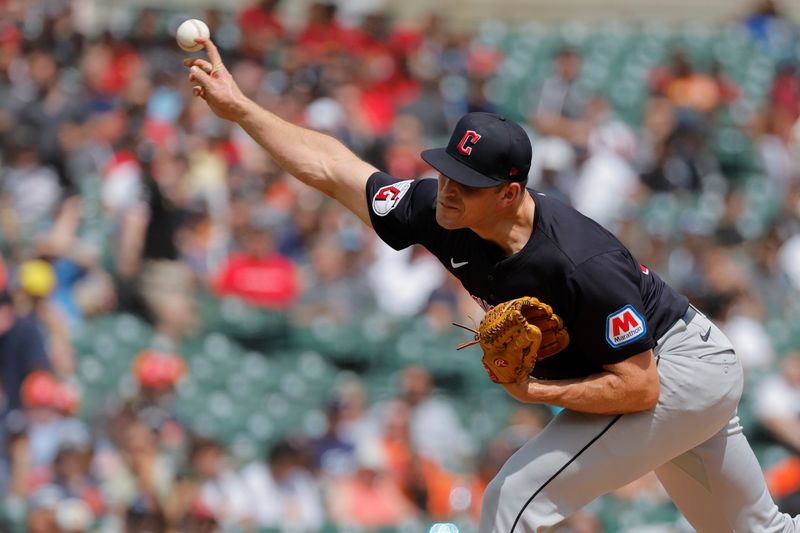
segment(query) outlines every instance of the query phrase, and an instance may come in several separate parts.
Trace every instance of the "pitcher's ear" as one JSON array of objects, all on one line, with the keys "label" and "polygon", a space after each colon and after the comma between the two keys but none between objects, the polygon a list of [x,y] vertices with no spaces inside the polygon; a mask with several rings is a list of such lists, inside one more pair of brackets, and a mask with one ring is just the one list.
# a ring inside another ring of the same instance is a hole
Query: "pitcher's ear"
[{"label": "pitcher's ear", "polygon": [[502,197],[506,202],[510,204],[514,202],[520,195],[523,189],[520,183],[516,182],[512,182],[504,186],[504,189],[502,193]]}]

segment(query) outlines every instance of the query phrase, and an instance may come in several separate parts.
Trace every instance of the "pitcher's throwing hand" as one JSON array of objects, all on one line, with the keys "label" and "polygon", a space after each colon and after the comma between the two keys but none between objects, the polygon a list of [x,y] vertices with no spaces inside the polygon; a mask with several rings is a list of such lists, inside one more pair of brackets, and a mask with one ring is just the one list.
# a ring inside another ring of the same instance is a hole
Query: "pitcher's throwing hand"
[{"label": "pitcher's throwing hand", "polygon": [[200,58],[191,58],[184,60],[184,65],[188,67],[190,71],[189,79],[194,84],[192,90],[194,95],[204,98],[213,112],[221,118],[233,121],[242,114],[246,99],[223,63],[218,50],[210,38],[197,38],[196,42],[203,44],[208,56],[208,60]]}]

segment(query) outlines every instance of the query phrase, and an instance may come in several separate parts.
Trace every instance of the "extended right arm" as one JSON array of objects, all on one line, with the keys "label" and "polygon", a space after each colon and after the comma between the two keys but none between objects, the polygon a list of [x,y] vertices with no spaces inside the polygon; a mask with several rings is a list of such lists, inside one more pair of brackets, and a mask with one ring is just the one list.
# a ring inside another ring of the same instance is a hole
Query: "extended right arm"
[{"label": "extended right arm", "polygon": [[335,199],[360,218],[366,225],[371,226],[365,195],[366,181],[377,169],[359,158],[339,141],[330,136],[289,123],[255,103],[242,93],[225,67],[213,42],[209,39],[197,39],[205,45],[210,61],[193,58],[184,62],[191,69],[190,80],[197,85],[192,89],[195,95],[204,98],[214,113],[223,118],[237,123],[277,161],[280,166],[295,177]]}]

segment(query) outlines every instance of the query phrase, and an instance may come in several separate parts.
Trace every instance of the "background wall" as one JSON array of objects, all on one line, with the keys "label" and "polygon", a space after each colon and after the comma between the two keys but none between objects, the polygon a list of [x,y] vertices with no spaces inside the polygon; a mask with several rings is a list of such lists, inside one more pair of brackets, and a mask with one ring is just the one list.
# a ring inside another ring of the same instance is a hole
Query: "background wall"
[{"label": "background wall", "polygon": [[[385,5],[401,19],[415,19],[432,11],[440,13],[455,27],[470,28],[489,17],[510,22],[533,20],[544,22],[554,22],[568,20],[599,21],[658,21],[664,23],[699,21],[717,24],[736,18],[755,2],[744,0],[662,0],[609,0],[601,2],[589,0],[505,0],[439,0],[435,3],[424,0],[355,0],[349,1],[343,0],[340,5],[358,7],[372,5]],[[126,10],[133,5],[164,7],[164,3],[156,0],[134,0],[122,3],[117,0],[86,0],[86,4],[92,7],[99,17],[106,17]],[[216,7],[224,10],[233,9],[248,3],[244,0],[228,0],[224,2],[216,2],[208,0],[172,0],[168,3],[171,8],[192,10]],[[281,8],[287,23],[300,23],[309,0],[283,1]],[[800,16],[800,2],[783,2],[782,8],[795,17]]]}]

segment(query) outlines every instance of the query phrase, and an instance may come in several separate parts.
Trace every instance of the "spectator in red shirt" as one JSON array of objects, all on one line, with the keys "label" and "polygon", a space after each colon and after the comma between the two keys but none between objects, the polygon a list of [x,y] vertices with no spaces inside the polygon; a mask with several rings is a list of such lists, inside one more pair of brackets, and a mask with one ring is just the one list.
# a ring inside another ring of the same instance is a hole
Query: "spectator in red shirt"
[{"label": "spectator in red shirt", "polygon": [[313,54],[323,54],[327,52],[338,50],[347,50],[353,39],[351,33],[340,24],[337,18],[337,5],[329,0],[318,0],[310,4],[308,11],[308,20],[306,26],[297,38],[296,44]]},{"label": "spectator in red shirt", "polygon": [[214,291],[221,296],[237,296],[254,305],[272,309],[286,309],[296,301],[299,291],[297,269],[295,263],[274,251],[271,223],[260,221],[251,221],[250,225],[244,229],[241,239],[241,248],[231,254],[222,266],[213,283]]},{"label": "spectator in red shirt", "polygon": [[243,9],[236,18],[241,32],[240,50],[247,56],[259,58],[272,49],[277,42],[284,37],[284,27],[277,14],[276,10],[281,0],[258,0],[257,2]]},{"label": "spectator in red shirt", "polygon": [[786,62],[779,66],[770,91],[769,102],[776,108],[787,114],[790,120],[795,121],[800,117],[800,73],[794,63],[790,62]]}]

